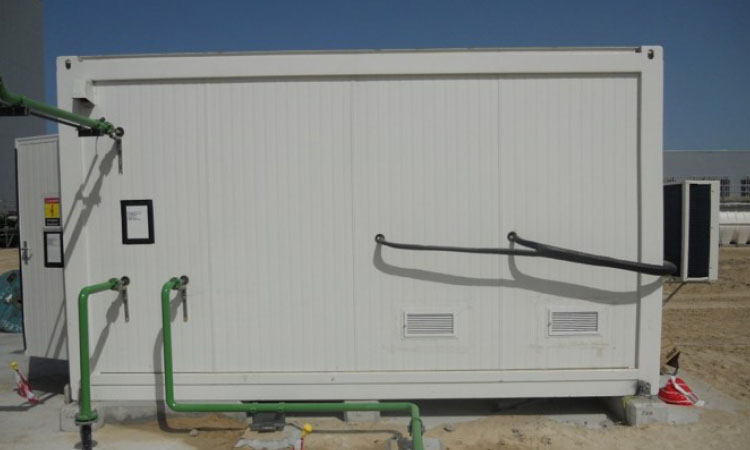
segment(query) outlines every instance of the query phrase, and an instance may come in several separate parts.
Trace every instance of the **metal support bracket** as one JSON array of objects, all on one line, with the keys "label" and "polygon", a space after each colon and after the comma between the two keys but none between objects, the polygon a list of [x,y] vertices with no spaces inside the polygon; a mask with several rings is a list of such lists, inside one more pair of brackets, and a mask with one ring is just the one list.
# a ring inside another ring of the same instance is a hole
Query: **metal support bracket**
[{"label": "metal support bracket", "polygon": [[266,432],[283,431],[286,424],[286,417],[284,412],[259,412],[252,415],[252,422],[250,426],[251,431]]},{"label": "metal support bracket", "polygon": [[100,129],[94,129],[81,127],[77,127],[78,136],[81,137],[92,137],[94,136],[99,137],[99,136],[103,136],[106,134]]},{"label": "metal support bracket", "polygon": [[187,285],[189,282],[189,278],[185,275],[180,276],[180,285],[179,292],[181,299],[183,310],[183,321],[186,322],[188,321],[188,317],[187,294]]},{"label": "metal support bracket", "polygon": [[651,385],[650,383],[643,380],[638,380],[636,386],[636,396],[645,397],[650,397],[651,395]]},{"label": "metal support bracket", "polygon": [[29,116],[29,108],[25,106],[13,105],[0,105],[0,116],[6,117],[19,116]]},{"label": "metal support bracket", "polygon": [[118,285],[117,290],[120,294],[123,301],[124,312],[124,316],[125,322],[129,322],[130,318],[129,309],[129,305],[127,287],[130,281],[128,276],[123,276],[120,280],[119,287]]}]

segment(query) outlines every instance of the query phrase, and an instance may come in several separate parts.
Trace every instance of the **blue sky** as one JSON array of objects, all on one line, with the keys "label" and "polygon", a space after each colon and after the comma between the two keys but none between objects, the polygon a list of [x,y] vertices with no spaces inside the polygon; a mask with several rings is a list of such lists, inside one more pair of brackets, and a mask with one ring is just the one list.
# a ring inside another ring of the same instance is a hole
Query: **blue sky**
[{"label": "blue sky", "polygon": [[69,55],[210,51],[476,47],[663,45],[665,52],[665,149],[750,149],[750,0],[678,1],[468,1],[310,1],[132,0],[126,1],[44,0],[47,102],[55,103],[55,57]]}]

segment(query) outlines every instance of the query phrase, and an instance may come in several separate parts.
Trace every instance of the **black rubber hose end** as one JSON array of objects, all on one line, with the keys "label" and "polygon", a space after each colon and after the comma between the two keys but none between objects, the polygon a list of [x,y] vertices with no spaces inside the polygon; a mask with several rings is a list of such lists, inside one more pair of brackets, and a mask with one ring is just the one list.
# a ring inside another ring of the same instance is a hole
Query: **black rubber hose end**
[{"label": "black rubber hose end", "polygon": [[82,450],[92,450],[93,448],[92,432],[92,428],[90,424],[80,425],[81,446]]},{"label": "black rubber hose end", "polygon": [[382,234],[377,234],[375,237],[375,242],[379,244],[381,244],[384,240],[385,242],[385,236]]},{"label": "black rubber hose end", "polygon": [[515,231],[512,231],[508,233],[507,236],[508,241],[513,242],[517,241],[516,240],[517,234]]},{"label": "black rubber hose end", "polygon": [[119,138],[123,136],[124,136],[124,129],[121,127],[117,127],[114,132],[115,136]]}]

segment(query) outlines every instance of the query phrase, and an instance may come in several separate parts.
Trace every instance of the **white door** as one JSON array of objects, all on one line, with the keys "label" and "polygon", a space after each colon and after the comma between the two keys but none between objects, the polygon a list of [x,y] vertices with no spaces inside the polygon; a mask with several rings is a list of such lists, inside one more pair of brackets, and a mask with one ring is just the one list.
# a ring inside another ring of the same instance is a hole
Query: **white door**
[{"label": "white door", "polygon": [[24,322],[24,331],[28,356],[59,359],[67,359],[67,351],[63,275],[64,248],[62,241],[62,218],[59,199],[58,140],[56,135],[30,138],[18,139],[16,143],[18,194]]}]

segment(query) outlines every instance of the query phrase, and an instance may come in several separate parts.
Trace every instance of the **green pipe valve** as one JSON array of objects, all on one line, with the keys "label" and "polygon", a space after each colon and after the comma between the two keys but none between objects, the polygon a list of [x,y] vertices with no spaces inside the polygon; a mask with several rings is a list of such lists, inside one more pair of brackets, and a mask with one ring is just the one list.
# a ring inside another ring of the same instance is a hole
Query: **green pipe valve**
[{"label": "green pipe valve", "polygon": [[35,112],[45,118],[58,119],[69,125],[68,121],[76,125],[88,128],[98,133],[105,134],[118,141],[123,137],[124,131],[122,127],[117,127],[103,118],[96,120],[88,117],[63,110],[9,91],[0,76],[0,101],[12,106],[19,107],[25,107]]},{"label": "green pipe valve", "polygon": [[349,403],[210,403],[179,403],[175,400],[174,391],[174,381],[172,351],[171,316],[170,294],[172,290],[183,290],[188,278],[184,276],[179,278],[172,278],[163,285],[161,293],[162,324],[165,401],[169,408],[178,412],[201,412],[205,413],[222,412],[239,412],[254,413],[267,412],[290,413],[306,413],[360,411],[405,412],[409,413],[411,417],[410,428],[414,450],[423,450],[423,426],[418,405],[413,403],[403,402],[387,402],[379,403],[371,402]]}]

